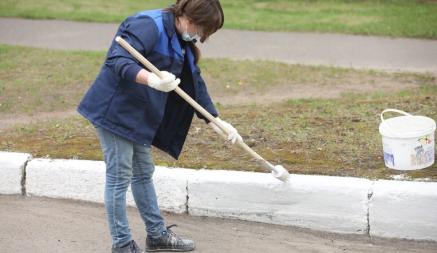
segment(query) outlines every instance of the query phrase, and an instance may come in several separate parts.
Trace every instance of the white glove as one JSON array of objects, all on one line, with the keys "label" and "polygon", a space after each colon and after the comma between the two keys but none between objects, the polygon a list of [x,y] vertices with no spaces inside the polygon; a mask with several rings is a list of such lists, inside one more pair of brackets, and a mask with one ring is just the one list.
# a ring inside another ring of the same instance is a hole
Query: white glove
[{"label": "white glove", "polygon": [[228,133],[224,133],[215,123],[211,122],[209,124],[214,130],[224,138],[230,141],[234,144],[238,141],[242,141],[242,137],[239,135],[237,130],[230,124],[225,121],[224,121],[217,117],[216,119],[226,128],[226,132]]},{"label": "white glove", "polygon": [[178,78],[176,79],[175,75],[166,71],[161,71],[161,73],[163,77],[162,79],[157,76],[157,75],[153,73],[149,73],[148,77],[147,78],[147,82],[148,86],[160,91],[167,92],[174,90],[179,84],[180,83],[180,79]]}]

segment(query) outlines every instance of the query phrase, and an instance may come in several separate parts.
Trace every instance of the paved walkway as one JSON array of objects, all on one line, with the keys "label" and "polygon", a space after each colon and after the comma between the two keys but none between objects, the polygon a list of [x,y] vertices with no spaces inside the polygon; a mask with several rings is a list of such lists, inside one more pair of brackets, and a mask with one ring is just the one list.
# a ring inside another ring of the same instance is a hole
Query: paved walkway
[{"label": "paved walkway", "polygon": [[[437,40],[400,39],[332,34],[299,33],[263,32],[239,31],[225,29],[212,36],[209,42],[202,46],[203,56],[208,57],[221,57],[237,59],[261,59],[274,60],[289,63],[294,63],[314,65],[330,65],[346,67],[380,69],[392,71],[406,71],[429,72],[437,73]],[[57,49],[76,50],[107,50],[118,25],[114,24],[87,23],[53,20],[29,20],[10,18],[0,18],[0,43]]]},{"label": "paved walkway", "polygon": [[[185,215],[164,214],[168,224],[176,223],[180,226],[174,229],[177,233],[195,240],[197,245],[196,253],[220,253],[224,252],[253,253],[327,253],[336,252],[389,253],[409,253],[413,252],[432,253],[437,247],[437,242],[421,242],[402,240],[380,239],[373,239],[360,235],[341,235],[318,232],[302,229],[234,220],[200,217],[193,217]],[[1,252],[21,252],[44,253],[58,252],[67,253],[91,253],[110,252],[110,240],[106,223],[104,207],[102,205],[73,201],[58,200],[43,198],[0,195],[0,244]],[[133,236],[140,246],[144,248],[144,232],[142,222],[136,209],[128,208],[128,214]]]}]

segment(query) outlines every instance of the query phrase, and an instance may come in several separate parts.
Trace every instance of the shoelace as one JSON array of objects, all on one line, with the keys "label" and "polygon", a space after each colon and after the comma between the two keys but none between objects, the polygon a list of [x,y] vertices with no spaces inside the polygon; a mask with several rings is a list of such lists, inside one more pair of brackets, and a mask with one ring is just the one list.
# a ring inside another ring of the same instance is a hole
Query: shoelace
[{"label": "shoelace", "polygon": [[177,227],[176,223],[166,227],[167,231],[167,233],[169,234],[168,241],[169,239],[172,244],[172,245],[176,245],[180,242],[182,242],[182,239],[175,233],[170,229],[173,227]]},{"label": "shoelace", "polygon": [[133,241],[130,246],[134,253],[142,253],[141,249],[139,248],[135,241]]}]

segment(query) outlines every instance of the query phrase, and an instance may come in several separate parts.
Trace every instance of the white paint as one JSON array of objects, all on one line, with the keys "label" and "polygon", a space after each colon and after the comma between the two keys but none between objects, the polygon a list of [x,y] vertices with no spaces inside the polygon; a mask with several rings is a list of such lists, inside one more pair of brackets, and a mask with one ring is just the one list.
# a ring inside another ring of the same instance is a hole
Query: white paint
[{"label": "white paint", "polygon": [[30,154],[22,153],[4,152],[0,152],[0,194],[21,194],[22,192],[21,187],[22,189],[21,182],[24,171],[24,167],[27,161],[32,158]]},{"label": "white paint", "polygon": [[[189,212],[194,215],[226,217],[285,225],[292,225],[326,231],[346,233],[366,233],[368,212],[370,223],[370,235],[375,236],[412,239],[437,240],[437,182],[373,181],[356,178],[292,175],[287,183],[280,182],[267,173],[257,173],[233,171],[216,171],[181,169],[173,169],[156,166],[154,180],[159,203],[162,210],[180,213],[186,211],[186,200],[188,195]],[[29,154],[0,152],[0,194],[20,194],[22,173],[26,165],[26,186],[28,194],[49,197],[84,200],[103,203],[105,172],[105,164],[100,161],[34,159],[25,164],[31,158]],[[127,196],[128,205],[135,205],[129,189]],[[368,193],[373,194],[369,205]]]},{"label": "white paint", "polygon": [[194,215],[228,217],[285,225],[292,225],[327,231],[346,233],[366,233],[367,227],[368,192],[371,181],[363,179],[317,176],[291,175],[288,183],[284,183],[277,180],[265,173],[257,173],[230,171],[201,171],[188,183],[189,197],[189,212]]},{"label": "white paint", "polygon": [[[35,159],[28,163],[27,170],[27,179],[26,186],[28,194],[33,195],[57,198],[61,198],[81,200],[103,203],[104,199],[105,175],[105,164],[101,161],[65,160]],[[191,173],[191,170],[172,169],[156,167],[154,178],[159,205],[162,210],[180,213],[185,212],[186,208],[186,193],[187,175]],[[129,188],[126,197],[127,205],[135,206],[135,204],[130,187]]]},{"label": "white paint", "polygon": [[153,177],[156,190],[158,198],[158,203],[161,209],[167,211],[179,213],[185,212],[187,208],[186,206],[187,200],[187,185],[188,179],[197,171],[190,169],[171,168],[156,166],[155,172]]},{"label": "white paint", "polygon": [[26,170],[27,175],[26,186],[27,194],[47,197],[73,199],[97,202],[103,202],[103,197],[105,177],[105,163],[98,161],[72,160],[33,159],[28,164]]},{"label": "white paint", "polygon": [[370,204],[370,234],[374,236],[415,239],[433,240],[437,240],[437,183],[433,182],[417,182],[393,181],[381,180],[374,183],[373,194]]}]

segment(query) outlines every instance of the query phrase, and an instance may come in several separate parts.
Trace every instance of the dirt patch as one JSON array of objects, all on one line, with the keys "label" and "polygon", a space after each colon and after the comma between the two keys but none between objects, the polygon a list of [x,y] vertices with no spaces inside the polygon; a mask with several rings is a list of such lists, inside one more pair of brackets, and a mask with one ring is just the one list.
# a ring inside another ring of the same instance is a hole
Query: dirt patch
[{"label": "dirt patch", "polygon": [[44,121],[56,118],[57,119],[61,119],[70,117],[79,114],[74,110],[69,110],[65,111],[45,112],[36,113],[32,115],[10,114],[0,114],[0,130],[4,130],[19,125]]},{"label": "dirt patch", "polygon": [[346,93],[362,93],[385,92],[394,92],[409,88],[419,87],[419,85],[413,82],[405,83],[400,82],[386,81],[388,82],[368,83],[363,83],[359,85],[352,85],[344,83],[340,83],[335,85],[308,85],[278,86],[274,86],[261,93],[260,91],[249,90],[246,92],[240,92],[236,94],[230,95],[219,90],[214,90],[212,96],[215,102],[226,105],[244,105],[261,102],[264,104],[269,104],[291,99],[322,98],[337,98]]},{"label": "dirt patch", "polygon": [[[279,85],[273,86],[267,89],[260,90],[249,87],[237,92],[230,92],[225,89],[212,86],[210,90],[214,102],[224,105],[235,105],[262,104],[266,105],[292,99],[323,98],[339,98],[344,94],[353,93],[394,92],[409,88],[419,87],[419,83],[415,80],[403,80],[401,81],[393,79],[375,81],[374,79],[370,78],[367,80],[361,80],[361,84],[354,80],[344,80],[337,84],[327,83],[329,84],[317,84],[311,85],[305,84]],[[30,123],[38,121],[44,121],[56,118],[61,119],[69,117],[78,114],[73,108],[65,111],[43,112],[34,113],[33,115],[19,114],[0,114],[0,130],[11,128],[17,125]]]}]

